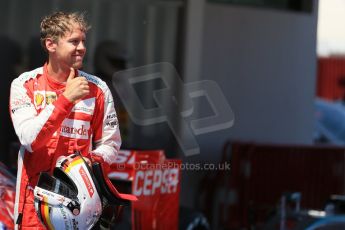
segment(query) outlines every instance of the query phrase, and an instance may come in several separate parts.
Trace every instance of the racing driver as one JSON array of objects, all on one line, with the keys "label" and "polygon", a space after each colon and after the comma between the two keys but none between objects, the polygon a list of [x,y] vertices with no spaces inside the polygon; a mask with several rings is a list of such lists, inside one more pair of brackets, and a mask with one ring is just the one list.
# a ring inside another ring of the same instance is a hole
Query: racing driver
[{"label": "racing driver", "polygon": [[82,66],[83,59],[86,53],[85,40],[89,27],[82,13],[71,13],[57,12],[43,18],[40,25],[41,43],[48,55],[46,63],[41,67],[22,74],[12,82],[10,97],[10,111],[13,124],[21,145],[18,157],[18,168],[15,207],[15,219],[16,229],[45,229],[35,213],[33,190],[38,180],[39,173],[43,171],[51,172],[59,156],[71,154],[78,150],[87,159],[91,158],[93,154],[101,156],[105,162],[110,163],[114,161],[121,143],[117,117],[112,96],[107,85],[99,78],[79,70]]}]

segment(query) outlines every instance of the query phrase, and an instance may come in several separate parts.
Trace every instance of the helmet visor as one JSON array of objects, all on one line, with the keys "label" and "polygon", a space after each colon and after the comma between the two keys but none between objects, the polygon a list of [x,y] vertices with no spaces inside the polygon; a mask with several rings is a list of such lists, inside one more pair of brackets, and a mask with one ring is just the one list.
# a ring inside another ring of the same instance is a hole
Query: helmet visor
[{"label": "helmet visor", "polygon": [[[54,176],[50,176],[47,172],[42,172],[40,175],[39,180],[37,186],[41,188],[55,193],[71,199],[76,199],[77,197],[78,192],[76,187],[73,182],[74,181],[64,181],[64,177],[63,179],[59,179],[55,177],[55,170],[54,172]],[[70,180],[68,177],[66,179]]]}]

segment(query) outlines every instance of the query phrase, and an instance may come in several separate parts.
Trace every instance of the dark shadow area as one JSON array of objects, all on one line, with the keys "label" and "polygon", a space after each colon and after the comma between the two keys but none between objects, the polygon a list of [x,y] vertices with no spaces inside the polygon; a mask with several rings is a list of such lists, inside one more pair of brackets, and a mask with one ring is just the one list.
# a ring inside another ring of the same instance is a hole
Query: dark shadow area
[{"label": "dark shadow area", "polygon": [[12,161],[14,157],[10,152],[10,146],[12,142],[17,140],[11,121],[10,114],[8,111],[9,105],[10,86],[13,79],[17,77],[16,69],[22,61],[22,50],[19,44],[6,36],[2,35],[0,38],[0,49],[2,53],[0,57],[0,74],[1,78],[0,95],[0,107],[4,109],[0,116],[1,123],[0,136],[1,141],[0,144],[0,148],[3,154],[0,154],[0,160],[6,164],[16,163]]}]

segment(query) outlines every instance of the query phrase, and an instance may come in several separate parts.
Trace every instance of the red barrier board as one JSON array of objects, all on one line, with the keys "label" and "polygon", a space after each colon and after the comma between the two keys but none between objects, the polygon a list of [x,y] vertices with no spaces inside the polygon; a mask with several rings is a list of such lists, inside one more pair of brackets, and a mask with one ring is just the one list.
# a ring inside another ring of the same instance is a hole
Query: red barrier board
[{"label": "red barrier board", "polygon": [[116,164],[111,165],[112,171],[108,174],[111,179],[117,179],[125,181],[131,181],[132,185],[132,193],[138,197],[138,201],[132,203],[132,229],[138,230],[161,229],[174,230],[178,229],[179,196],[180,188],[180,169],[181,161],[173,159],[166,159],[164,152],[160,150],[154,151],[120,151]]}]

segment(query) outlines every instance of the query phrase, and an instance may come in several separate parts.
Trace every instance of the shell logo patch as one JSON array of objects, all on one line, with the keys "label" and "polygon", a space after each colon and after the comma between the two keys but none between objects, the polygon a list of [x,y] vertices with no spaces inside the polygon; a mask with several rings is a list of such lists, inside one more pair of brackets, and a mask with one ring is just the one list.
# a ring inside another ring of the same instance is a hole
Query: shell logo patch
[{"label": "shell logo patch", "polygon": [[38,93],[34,92],[36,93],[34,97],[35,102],[35,106],[38,107],[42,106],[42,105],[44,101],[44,97],[41,93],[37,92]]}]

